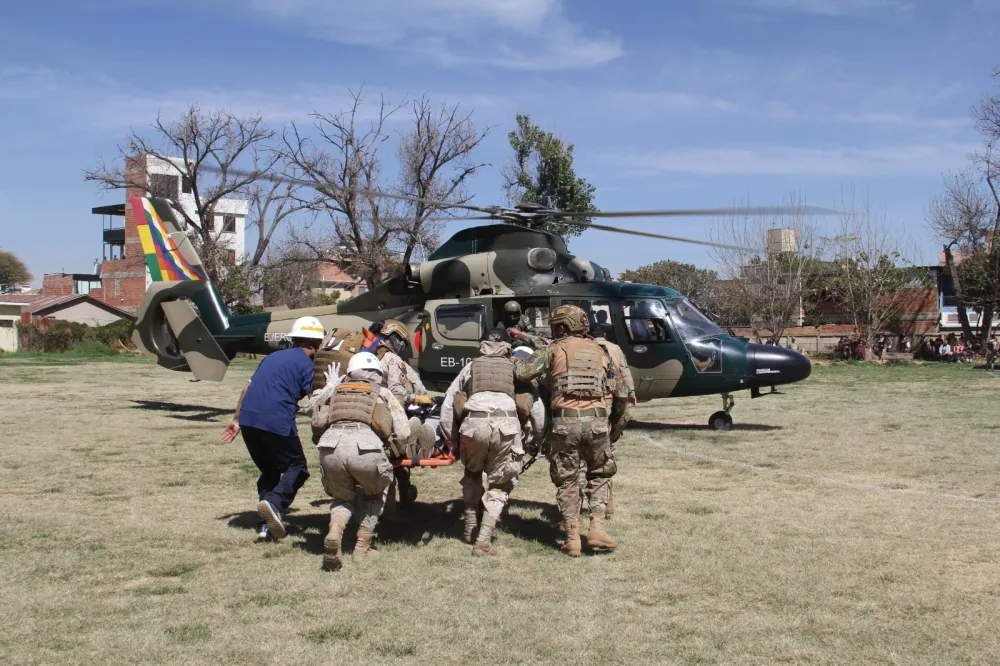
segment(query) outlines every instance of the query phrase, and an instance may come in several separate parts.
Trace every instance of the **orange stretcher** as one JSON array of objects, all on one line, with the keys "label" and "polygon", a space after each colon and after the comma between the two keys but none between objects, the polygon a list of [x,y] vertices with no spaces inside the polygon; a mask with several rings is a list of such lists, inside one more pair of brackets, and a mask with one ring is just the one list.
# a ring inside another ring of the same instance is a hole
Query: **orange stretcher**
[{"label": "orange stretcher", "polygon": [[394,462],[394,467],[406,467],[410,468],[419,467],[427,467],[431,468],[447,466],[454,464],[457,458],[452,454],[435,451],[431,458],[418,459],[414,458],[400,459]]}]

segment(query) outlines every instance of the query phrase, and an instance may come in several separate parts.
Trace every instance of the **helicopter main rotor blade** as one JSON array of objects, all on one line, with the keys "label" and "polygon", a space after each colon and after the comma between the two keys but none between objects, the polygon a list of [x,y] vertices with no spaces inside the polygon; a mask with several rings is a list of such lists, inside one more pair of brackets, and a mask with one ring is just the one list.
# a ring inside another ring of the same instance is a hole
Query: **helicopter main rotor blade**
[{"label": "helicopter main rotor blade", "polygon": [[674,236],[653,233],[598,224],[588,223],[564,222],[570,224],[582,227],[585,229],[593,229],[623,234],[675,241],[693,244],[741,251],[758,252],[764,252],[760,249],[726,244]]},{"label": "helicopter main rotor blade", "polygon": [[762,215],[780,215],[792,213],[824,215],[831,214],[841,214],[845,212],[835,209],[816,206],[793,206],[787,207],[781,206],[773,207],[743,207],[704,209],[673,209],[642,211],[607,211],[585,212],[556,211],[550,214],[559,217],[585,217],[604,218],[627,217],[678,217],[755,214]]}]

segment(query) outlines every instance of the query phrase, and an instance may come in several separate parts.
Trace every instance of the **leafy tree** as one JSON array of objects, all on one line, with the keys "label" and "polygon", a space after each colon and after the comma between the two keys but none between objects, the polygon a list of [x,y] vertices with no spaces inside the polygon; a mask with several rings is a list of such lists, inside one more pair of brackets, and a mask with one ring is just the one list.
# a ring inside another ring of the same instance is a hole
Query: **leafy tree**
[{"label": "leafy tree", "polygon": [[[595,187],[584,179],[577,176],[573,164],[573,146],[534,125],[528,115],[518,114],[516,118],[517,128],[509,133],[510,144],[514,151],[514,160],[504,168],[504,187],[511,205],[529,203],[572,212],[598,212],[593,203]],[[580,235],[585,229],[581,226],[552,221],[546,223],[540,228],[565,238]],[[591,222],[591,218],[576,218],[583,223]]]},{"label": "leafy tree", "polygon": [[341,294],[339,290],[334,290],[329,293],[322,293],[322,292],[314,294],[312,298],[312,306],[315,307],[330,306],[335,305],[339,302]]},{"label": "leafy tree", "polygon": [[13,285],[27,283],[31,281],[33,277],[22,260],[12,252],[0,250],[0,290],[12,287]]},{"label": "leafy tree", "polygon": [[680,292],[702,309],[711,310],[714,306],[718,276],[714,270],[698,268],[692,264],[687,264],[671,260],[662,260],[639,268],[625,271],[619,276],[619,280],[667,287]]}]

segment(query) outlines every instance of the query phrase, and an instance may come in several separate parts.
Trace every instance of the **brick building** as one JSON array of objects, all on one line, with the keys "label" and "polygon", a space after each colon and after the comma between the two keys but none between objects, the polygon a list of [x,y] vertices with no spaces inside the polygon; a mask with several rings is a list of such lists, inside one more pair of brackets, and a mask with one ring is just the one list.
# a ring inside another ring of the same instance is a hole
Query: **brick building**
[{"label": "brick building", "polygon": [[[148,189],[128,188],[122,203],[92,208],[92,214],[103,216],[103,247],[102,260],[98,272],[100,286],[95,288],[91,282],[88,292],[67,292],[68,284],[73,281],[82,285],[85,281],[74,275],[72,280],[67,280],[65,273],[51,278],[52,292],[43,286],[44,293],[88,293],[93,297],[115,307],[134,313],[141,301],[151,281],[129,200],[133,197],[143,197],[150,193],[171,198],[179,203],[190,217],[197,218],[194,200],[189,184],[168,161],[149,156],[128,159],[126,167],[131,173],[147,173],[149,181]],[[223,199],[217,205],[214,223],[211,230],[217,234],[218,242],[228,250],[230,263],[240,263],[245,253],[245,219],[248,212],[248,201],[236,199]],[[179,163],[178,159],[171,158],[170,162]],[[190,228],[189,233],[193,234],[197,231]]]}]

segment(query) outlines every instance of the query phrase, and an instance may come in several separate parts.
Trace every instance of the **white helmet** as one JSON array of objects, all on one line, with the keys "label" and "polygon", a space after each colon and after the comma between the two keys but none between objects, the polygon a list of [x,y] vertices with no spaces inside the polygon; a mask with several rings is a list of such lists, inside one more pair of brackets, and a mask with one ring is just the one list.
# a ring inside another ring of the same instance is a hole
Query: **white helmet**
[{"label": "white helmet", "polygon": [[530,347],[524,346],[519,346],[512,351],[512,357],[516,359],[524,359],[529,357],[533,355],[533,351]]},{"label": "white helmet", "polygon": [[347,369],[347,374],[351,376],[354,372],[361,371],[370,371],[381,372],[381,362],[373,353],[367,352],[358,352],[350,360]]},{"label": "white helmet", "polygon": [[322,340],[325,336],[325,330],[323,325],[317,318],[308,316],[297,319],[293,325],[289,337]]}]

